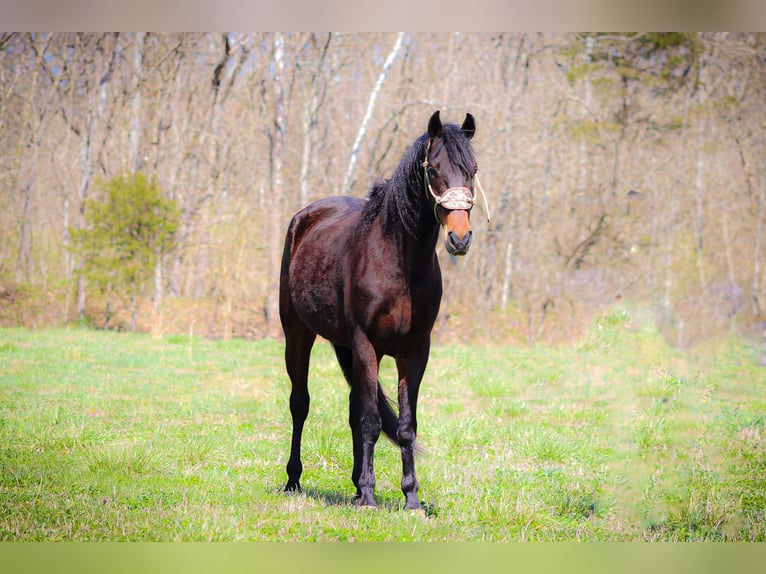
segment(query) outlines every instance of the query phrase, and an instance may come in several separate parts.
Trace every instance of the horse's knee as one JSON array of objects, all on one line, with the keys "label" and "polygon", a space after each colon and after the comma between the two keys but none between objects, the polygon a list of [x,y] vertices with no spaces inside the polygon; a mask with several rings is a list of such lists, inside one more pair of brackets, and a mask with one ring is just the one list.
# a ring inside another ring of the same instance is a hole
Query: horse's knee
[{"label": "horse's knee", "polygon": [[364,413],[360,417],[360,427],[363,436],[373,441],[373,442],[377,440],[382,430],[382,420],[378,410],[374,410]]},{"label": "horse's knee", "polygon": [[416,438],[416,434],[414,430],[411,426],[407,425],[408,426],[400,426],[397,431],[397,438],[398,442],[401,447],[407,447],[413,444]]},{"label": "horse's knee", "polygon": [[417,425],[411,416],[405,416],[400,419],[397,431],[397,439],[401,447],[410,447],[415,441],[416,437]]},{"label": "horse's knee", "polygon": [[308,392],[299,392],[294,389],[291,393],[290,398],[290,410],[293,417],[302,420],[306,419],[309,411],[310,399]]}]

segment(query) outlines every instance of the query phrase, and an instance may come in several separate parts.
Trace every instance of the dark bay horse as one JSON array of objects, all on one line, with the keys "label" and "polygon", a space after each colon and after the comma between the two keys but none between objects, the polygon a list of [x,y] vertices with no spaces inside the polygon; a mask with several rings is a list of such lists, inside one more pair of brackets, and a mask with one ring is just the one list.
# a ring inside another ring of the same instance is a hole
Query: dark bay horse
[{"label": "dark bay horse", "polygon": [[[463,125],[442,124],[438,110],[430,118],[427,131],[407,149],[390,179],[375,182],[367,200],[350,197],[330,197],[314,202],[293,215],[287,232],[281,268],[280,289],[280,317],[286,340],[285,361],[291,382],[290,407],[293,422],[291,450],[286,469],[289,477],[284,491],[299,491],[302,466],[300,454],[302,430],[309,410],[308,376],[310,353],[317,334],[331,341],[344,376],[350,385],[349,423],[351,427],[354,459],[352,479],[357,490],[356,503],[361,506],[375,506],[374,446],[382,430],[401,450],[403,473],[401,485],[408,509],[420,509],[413,451],[417,428],[417,401],[420,384],[428,361],[431,332],[439,310],[442,293],[441,272],[435,249],[442,228],[448,253],[464,256],[471,244],[470,211],[474,203],[474,185],[477,165],[470,141],[476,129],[473,116],[467,113]],[[394,357],[398,374],[398,417],[394,412],[378,381],[379,364],[384,354]]]}]

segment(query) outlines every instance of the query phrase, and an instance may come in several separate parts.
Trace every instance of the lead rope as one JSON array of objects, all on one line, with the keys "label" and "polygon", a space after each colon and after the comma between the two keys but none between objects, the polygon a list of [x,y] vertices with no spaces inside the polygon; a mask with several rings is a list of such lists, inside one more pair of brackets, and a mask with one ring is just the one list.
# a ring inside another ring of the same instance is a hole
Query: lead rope
[{"label": "lead rope", "polygon": [[485,207],[485,211],[487,218],[488,224],[490,221],[490,211],[486,195],[482,187],[478,175],[478,171],[474,176],[474,181],[483,199]]}]

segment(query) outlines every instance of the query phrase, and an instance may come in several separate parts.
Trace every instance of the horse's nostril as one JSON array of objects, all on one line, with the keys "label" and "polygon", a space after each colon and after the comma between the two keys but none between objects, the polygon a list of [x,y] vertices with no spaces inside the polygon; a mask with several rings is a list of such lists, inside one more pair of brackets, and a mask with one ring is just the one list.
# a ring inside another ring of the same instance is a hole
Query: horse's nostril
[{"label": "horse's nostril", "polygon": [[465,254],[469,247],[471,242],[472,232],[468,231],[462,238],[459,238],[456,233],[450,231],[447,236],[449,244],[452,248],[456,254]]},{"label": "horse's nostril", "polygon": [[464,244],[470,242],[472,233],[471,230],[465,233],[461,239],[454,231],[450,231],[448,235],[453,243],[458,244]]}]

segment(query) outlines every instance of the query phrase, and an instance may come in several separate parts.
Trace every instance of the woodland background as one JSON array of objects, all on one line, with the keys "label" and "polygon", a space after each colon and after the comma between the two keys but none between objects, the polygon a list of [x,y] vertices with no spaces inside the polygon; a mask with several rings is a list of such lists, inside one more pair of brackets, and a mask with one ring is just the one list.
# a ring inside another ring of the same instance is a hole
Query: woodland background
[{"label": "woodland background", "polygon": [[[477,118],[475,145],[481,177],[493,211],[490,225],[479,207],[473,212],[474,243],[468,256],[455,261],[440,248],[446,291],[435,335],[438,341],[560,342],[578,338],[597,315],[618,302],[651,309],[666,340],[681,347],[734,331],[759,337],[766,293],[764,229],[766,207],[766,35],[751,33],[432,34],[12,33],[0,33],[0,324],[39,327],[79,321],[103,328],[110,307],[110,328],[194,333],[223,338],[281,336],[276,305],[280,250],[290,215],[309,201],[333,194],[364,195],[373,180],[390,174],[407,145],[425,131],[428,117],[438,108],[444,120],[460,123],[467,111]],[[109,293],[89,281],[74,238],[90,225],[85,207],[103,197],[109,180],[136,173],[144,174],[179,211],[172,249],[159,253],[130,296],[119,288]]]}]

